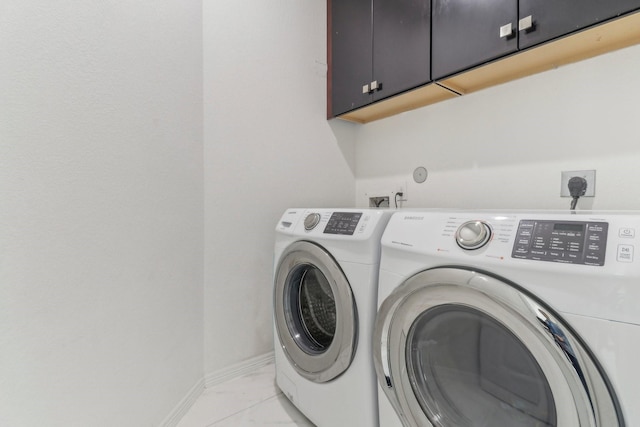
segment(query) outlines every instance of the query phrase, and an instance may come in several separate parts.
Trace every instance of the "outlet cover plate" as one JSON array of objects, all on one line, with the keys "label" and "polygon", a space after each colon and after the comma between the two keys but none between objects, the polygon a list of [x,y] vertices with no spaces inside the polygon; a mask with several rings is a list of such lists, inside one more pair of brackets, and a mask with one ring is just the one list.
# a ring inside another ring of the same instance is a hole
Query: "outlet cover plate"
[{"label": "outlet cover plate", "polygon": [[587,186],[585,195],[581,197],[595,197],[595,178],[596,170],[579,170],[577,171],[561,171],[561,197],[571,197],[568,187],[568,183],[571,178],[576,176],[584,178],[587,182]]}]

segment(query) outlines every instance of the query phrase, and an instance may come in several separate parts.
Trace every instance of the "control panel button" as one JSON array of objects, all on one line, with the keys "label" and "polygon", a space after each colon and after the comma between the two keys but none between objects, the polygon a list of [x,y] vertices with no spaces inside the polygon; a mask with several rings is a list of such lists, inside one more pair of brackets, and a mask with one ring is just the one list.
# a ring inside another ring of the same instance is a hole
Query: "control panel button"
[{"label": "control panel button", "polygon": [[620,244],[622,245],[618,245],[617,256],[617,261],[622,262],[629,262],[627,263],[633,262],[634,249],[634,245],[624,245]]},{"label": "control panel button", "polygon": [[308,215],[307,215],[304,220],[304,226],[305,230],[309,231],[316,227],[320,221],[321,217],[322,216],[318,213],[312,213]]},{"label": "control panel button", "polygon": [[461,248],[468,250],[478,249],[485,245],[491,239],[491,229],[488,224],[481,221],[468,221],[461,225],[456,232],[456,241]]},{"label": "control panel button", "polygon": [[634,238],[635,236],[635,229],[631,228],[620,228],[619,231],[619,237],[624,238]]}]

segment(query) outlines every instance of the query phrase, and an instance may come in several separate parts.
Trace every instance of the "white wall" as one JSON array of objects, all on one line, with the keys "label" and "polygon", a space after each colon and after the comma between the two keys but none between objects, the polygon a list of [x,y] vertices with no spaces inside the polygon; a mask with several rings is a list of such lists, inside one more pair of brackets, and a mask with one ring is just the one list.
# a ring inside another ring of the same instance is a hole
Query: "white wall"
[{"label": "white wall", "polygon": [[353,126],[346,123],[327,123],[326,117],[326,3],[322,1],[278,0],[266,2],[240,2],[233,0],[204,0],[204,79],[205,205],[205,372],[211,374],[235,363],[272,351],[272,265],[275,223],[287,207],[333,206],[352,206],[355,195]]},{"label": "white wall", "polygon": [[[639,106],[640,100],[640,45],[551,71],[359,127],[356,132],[357,204],[366,207],[365,193],[394,186],[398,182],[408,182],[406,207],[514,208],[533,209],[567,209],[571,199],[560,197],[560,171],[596,169],[596,197],[580,199],[578,209],[640,209],[640,145]],[[416,166],[425,166],[430,173],[425,184],[415,184],[411,174]]]},{"label": "white wall", "polygon": [[5,0],[0,3],[0,426],[157,426],[202,377],[203,190],[201,1],[175,0],[123,2],[110,0]]}]

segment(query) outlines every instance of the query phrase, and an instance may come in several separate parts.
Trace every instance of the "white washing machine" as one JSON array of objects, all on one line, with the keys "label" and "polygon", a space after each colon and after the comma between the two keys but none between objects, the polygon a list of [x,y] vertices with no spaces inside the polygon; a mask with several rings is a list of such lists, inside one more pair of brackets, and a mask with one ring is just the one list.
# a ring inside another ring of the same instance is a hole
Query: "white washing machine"
[{"label": "white washing machine", "polygon": [[278,386],[300,411],[319,427],[378,426],[377,389],[371,347],[371,340],[377,307],[377,284],[380,255],[380,238],[392,212],[386,210],[331,209],[291,209],[286,211],[276,226],[276,236],[274,266],[274,328],[276,379]]},{"label": "white washing machine", "polygon": [[379,386],[380,427],[419,426],[460,427],[472,426],[511,427],[529,426],[592,427],[640,426],[640,254],[634,251],[640,244],[640,214],[581,212],[457,212],[399,212],[392,217],[383,236],[379,288],[379,310],[374,333],[374,357]]}]

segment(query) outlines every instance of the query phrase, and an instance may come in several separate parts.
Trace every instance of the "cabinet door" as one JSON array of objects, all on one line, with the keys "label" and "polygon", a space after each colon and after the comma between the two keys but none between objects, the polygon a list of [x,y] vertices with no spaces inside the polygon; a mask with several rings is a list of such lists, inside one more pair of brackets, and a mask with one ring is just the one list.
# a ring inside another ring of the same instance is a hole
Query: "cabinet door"
[{"label": "cabinet door", "polygon": [[334,0],[328,2],[330,10],[330,31],[331,55],[330,59],[331,75],[331,115],[335,116],[363,106],[371,102],[373,96],[368,92],[363,93],[363,86],[372,83],[372,0]]},{"label": "cabinet door", "polygon": [[640,0],[520,0],[520,20],[524,25],[526,21],[530,21],[532,26],[521,31],[519,35],[519,47],[522,49],[569,33],[617,16],[635,9],[640,8]]},{"label": "cabinet door", "polygon": [[431,0],[374,0],[373,12],[373,78],[378,84],[379,89],[374,92],[374,100],[388,97],[430,82],[430,42]]},{"label": "cabinet door", "polygon": [[[516,51],[517,47],[517,0],[433,0],[432,23],[432,76],[434,80],[483,63]],[[507,30],[510,24],[512,31]]]}]

